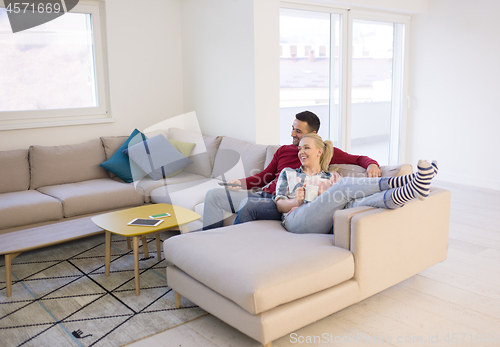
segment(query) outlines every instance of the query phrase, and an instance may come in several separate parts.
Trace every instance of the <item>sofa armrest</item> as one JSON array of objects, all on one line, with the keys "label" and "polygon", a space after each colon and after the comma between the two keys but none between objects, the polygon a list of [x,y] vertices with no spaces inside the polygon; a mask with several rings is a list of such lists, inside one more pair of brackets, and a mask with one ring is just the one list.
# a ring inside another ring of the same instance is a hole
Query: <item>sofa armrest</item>
[{"label": "sofa armrest", "polygon": [[337,210],[334,214],[334,245],[345,249],[350,250],[351,236],[351,221],[354,216],[365,211],[377,209],[375,207],[363,206],[356,207],[342,210]]},{"label": "sofa armrest", "polygon": [[371,209],[357,212],[351,217],[350,228],[350,249],[354,256],[356,269],[354,279],[358,282],[361,300],[400,282],[437,263],[446,259],[447,255],[450,212],[450,201],[451,193],[446,190],[431,187],[431,193],[425,201],[415,200],[411,201],[401,208],[393,210],[383,209]]}]

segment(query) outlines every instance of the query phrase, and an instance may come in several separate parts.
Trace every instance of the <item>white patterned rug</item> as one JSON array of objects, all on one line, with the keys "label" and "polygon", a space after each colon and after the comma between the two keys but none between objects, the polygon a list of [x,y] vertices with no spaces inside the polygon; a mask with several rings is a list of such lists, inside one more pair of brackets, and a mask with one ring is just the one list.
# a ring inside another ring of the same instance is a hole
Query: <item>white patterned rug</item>
[{"label": "white patterned rug", "polygon": [[[157,261],[155,238],[148,238],[150,258],[140,261],[141,268],[140,281],[141,287],[140,296],[135,295],[133,252],[128,249],[126,239],[114,236],[112,244],[111,274],[108,278],[104,274],[104,234],[79,240],[22,254],[13,260],[13,277],[12,296],[7,299],[5,285],[5,268],[3,258],[0,264],[0,345],[5,346],[121,346],[178,325],[206,314],[206,312],[184,298],[180,309],[175,308],[174,292],[166,285],[166,260]],[[145,258],[141,252],[140,258]]]}]

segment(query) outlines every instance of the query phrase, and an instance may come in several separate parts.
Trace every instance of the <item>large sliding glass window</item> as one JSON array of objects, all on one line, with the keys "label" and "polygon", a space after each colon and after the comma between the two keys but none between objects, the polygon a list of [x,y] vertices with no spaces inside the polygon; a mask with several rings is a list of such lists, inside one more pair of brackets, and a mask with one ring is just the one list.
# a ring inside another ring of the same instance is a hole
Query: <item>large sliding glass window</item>
[{"label": "large sliding glass window", "polygon": [[333,141],[336,146],[353,154],[367,155],[377,160],[381,165],[396,164],[402,160],[402,149],[404,144],[401,140],[405,114],[403,106],[405,62],[404,57],[407,17],[360,11],[334,10],[325,12],[304,5],[304,8],[282,8],[280,20],[280,100],[281,144],[290,144],[290,127],[296,113],[306,110],[312,111],[320,117],[321,123],[320,135]]},{"label": "large sliding glass window", "polygon": [[[354,19],[352,23],[352,44],[351,121],[350,151],[354,153],[365,154],[377,160],[381,165],[394,164],[398,163],[402,89],[401,91],[403,57],[399,48],[403,43],[401,38],[404,37],[404,25],[397,23]],[[393,139],[391,144],[391,131]]]},{"label": "large sliding glass window", "polygon": [[339,14],[289,9],[281,9],[280,24],[280,118],[281,125],[280,140],[282,144],[290,144],[290,127],[297,113],[306,110],[314,112],[321,120],[320,136],[331,139],[338,146],[338,134],[335,130],[339,126],[340,109],[341,61],[340,57],[341,23],[341,15]]}]

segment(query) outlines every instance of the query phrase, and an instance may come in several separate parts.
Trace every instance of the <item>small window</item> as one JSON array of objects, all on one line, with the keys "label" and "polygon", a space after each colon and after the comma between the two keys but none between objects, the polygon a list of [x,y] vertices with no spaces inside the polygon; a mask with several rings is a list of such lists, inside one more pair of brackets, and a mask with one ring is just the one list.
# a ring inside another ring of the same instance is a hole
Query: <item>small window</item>
[{"label": "small window", "polygon": [[12,33],[6,8],[0,8],[0,130],[52,126],[108,122],[112,121],[109,110],[105,44],[101,19],[103,15],[103,4],[90,2],[83,5],[77,5],[74,9],[55,19],[27,30]]}]

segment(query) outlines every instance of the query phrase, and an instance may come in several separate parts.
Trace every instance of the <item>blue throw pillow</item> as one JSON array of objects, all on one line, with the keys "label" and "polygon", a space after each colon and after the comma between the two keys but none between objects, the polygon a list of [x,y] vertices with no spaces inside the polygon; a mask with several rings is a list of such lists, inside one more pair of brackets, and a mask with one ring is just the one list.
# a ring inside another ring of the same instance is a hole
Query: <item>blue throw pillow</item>
[{"label": "blue throw pillow", "polygon": [[134,181],[134,176],[132,173],[131,164],[128,155],[124,154],[123,150],[128,148],[129,146],[143,141],[148,138],[138,130],[136,128],[129,137],[115,153],[106,161],[100,164],[100,166],[107,170],[111,172],[120,178],[125,182],[130,183]]},{"label": "blue throw pillow", "polygon": [[182,154],[162,135],[158,135],[139,143],[128,147],[128,155],[131,160],[145,172],[155,180],[165,178],[189,165],[193,163],[193,161]]}]

